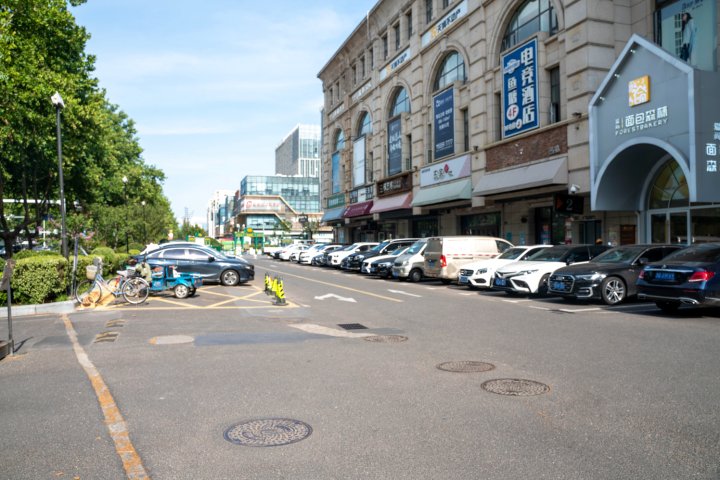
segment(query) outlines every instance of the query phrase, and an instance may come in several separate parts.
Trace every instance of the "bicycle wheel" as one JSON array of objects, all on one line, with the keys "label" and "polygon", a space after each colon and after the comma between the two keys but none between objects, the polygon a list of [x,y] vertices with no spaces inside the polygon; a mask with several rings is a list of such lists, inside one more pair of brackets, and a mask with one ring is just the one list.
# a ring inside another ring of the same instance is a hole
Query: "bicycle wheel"
[{"label": "bicycle wheel", "polygon": [[94,306],[100,299],[102,295],[101,287],[95,282],[87,279],[83,279],[78,284],[75,290],[75,298],[80,305],[87,306]]},{"label": "bicycle wheel", "polygon": [[137,277],[128,279],[124,284],[122,288],[122,293],[123,297],[128,303],[135,304],[139,304],[145,302],[149,295],[149,284],[142,278]]}]

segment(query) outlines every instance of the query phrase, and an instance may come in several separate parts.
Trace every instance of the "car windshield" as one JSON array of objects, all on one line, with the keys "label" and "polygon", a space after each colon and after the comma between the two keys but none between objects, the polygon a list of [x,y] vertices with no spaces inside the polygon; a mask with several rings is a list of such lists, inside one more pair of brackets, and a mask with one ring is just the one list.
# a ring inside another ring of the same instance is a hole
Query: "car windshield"
[{"label": "car windshield", "polygon": [[388,255],[400,255],[407,252],[406,251],[411,247],[405,246],[399,246],[392,250],[393,251],[388,252]]},{"label": "car windshield", "polygon": [[629,264],[641,253],[645,250],[645,247],[616,247],[602,253],[591,260],[592,263],[608,263]]},{"label": "car windshield", "polygon": [[405,253],[408,254],[416,254],[422,251],[422,250],[426,244],[426,240],[421,240],[412,244],[409,248]]},{"label": "car windshield", "polygon": [[700,244],[676,251],[664,258],[663,261],[688,262],[715,262],[720,261],[720,244]]},{"label": "car windshield", "polygon": [[390,243],[390,240],[387,240],[377,245],[368,251],[368,253],[373,252],[371,253],[376,253],[381,251],[384,248]]},{"label": "car windshield", "polygon": [[526,252],[527,248],[517,247],[510,248],[496,258],[507,260],[514,260],[520,257]]},{"label": "car windshield", "polygon": [[541,261],[554,262],[563,261],[564,257],[566,257],[571,250],[571,247],[565,247],[562,246],[558,247],[553,247],[545,249],[527,258],[530,261]]}]

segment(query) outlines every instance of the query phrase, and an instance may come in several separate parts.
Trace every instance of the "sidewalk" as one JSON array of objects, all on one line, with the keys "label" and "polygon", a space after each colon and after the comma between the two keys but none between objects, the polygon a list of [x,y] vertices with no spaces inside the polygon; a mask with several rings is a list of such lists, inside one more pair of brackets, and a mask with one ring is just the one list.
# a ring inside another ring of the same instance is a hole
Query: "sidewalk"
[{"label": "sidewalk", "polygon": [[[13,318],[24,316],[29,316],[41,314],[53,314],[70,313],[75,311],[75,301],[66,301],[62,302],[58,302],[45,304],[29,305],[11,305],[11,314]],[[7,305],[0,307],[0,319],[6,319],[8,312]]]}]

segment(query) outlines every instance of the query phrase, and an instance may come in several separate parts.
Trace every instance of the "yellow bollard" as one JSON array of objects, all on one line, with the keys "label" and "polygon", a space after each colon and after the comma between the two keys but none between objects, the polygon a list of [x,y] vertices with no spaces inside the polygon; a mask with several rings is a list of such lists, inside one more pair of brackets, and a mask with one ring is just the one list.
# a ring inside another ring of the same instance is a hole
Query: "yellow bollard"
[{"label": "yellow bollard", "polygon": [[283,306],[287,305],[285,298],[285,296],[282,277],[281,279],[280,277],[277,284],[277,288],[275,294],[275,305]]}]

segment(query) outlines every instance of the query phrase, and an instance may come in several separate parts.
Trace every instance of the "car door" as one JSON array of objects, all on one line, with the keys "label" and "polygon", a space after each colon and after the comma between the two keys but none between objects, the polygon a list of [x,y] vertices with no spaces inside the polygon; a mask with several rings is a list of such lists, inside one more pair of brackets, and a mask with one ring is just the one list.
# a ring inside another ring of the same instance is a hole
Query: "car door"
[{"label": "car door", "polygon": [[[205,250],[189,248],[187,254],[187,266],[185,270],[179,270],[184,273],[193,273],[201,275],[205,279],[218,277],[218,266],[215,261],[215,257]],[[214,260],[210,260],[211,257]]]}]

